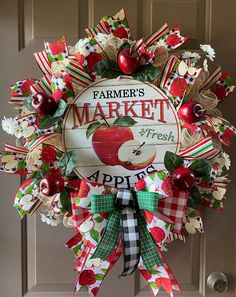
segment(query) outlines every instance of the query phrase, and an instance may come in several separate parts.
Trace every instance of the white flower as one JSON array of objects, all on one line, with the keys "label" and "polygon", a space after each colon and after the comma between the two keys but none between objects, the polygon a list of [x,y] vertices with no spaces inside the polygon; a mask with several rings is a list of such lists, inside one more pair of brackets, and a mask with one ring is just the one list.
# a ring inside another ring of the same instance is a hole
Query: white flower
[{"label": "white flower", "polygon": [[215,50],[210,46],[212,45],[205,44],[201,45],[203,44],[200,45],[201,50],[205,53],[207,58],[208,58],[212,61],[214,61],[215,55]]},{"label": "white flower", "polygon": [[223,152],[221,153],[223,154],[221,154],[224,159],[224,166],[225,166],[228,171],[231,165],[231,162],[230,157],[227,153]]},{"label": "white flower", "polygon": [[208,72],[208,64],[207,59],[204,59],[203,63],[203,67],[205,72]]},{"label": "white flower", "polygon": [[44,214],[40,213],[41,219],[41,221],[48,224],[49,226],[50,224],[50,219],[48,218],[49,217]]},{"label": "white flower", "polygon": [[19,127],[18,122],[14,119],[12,118],[8,118],[4,117],[4,119],[2,121],[2,129],[7,133],[11,135],[15,135],[17,137],[19,131]]},{"label": "white flower", "polygon": [[61,222],[61,220],[60,216],[54,216],[50,217],[50,225],[55,227],[56,226]]},{"label": "white flower", "polygon": [[47,215],[40,213],[41,219],[41,221],[46,223],[51,226],[57,226],[61,221],[61,219],[59,215],[57,215],[53,212],[49,212]]},{"label": "white flower", "polygon": [[191,66],[195,66],[195,65],[201,58],[202,57],[198,54],[199,53],[186,51],[181,55],[182,59],[190,59],[191,61]]}]

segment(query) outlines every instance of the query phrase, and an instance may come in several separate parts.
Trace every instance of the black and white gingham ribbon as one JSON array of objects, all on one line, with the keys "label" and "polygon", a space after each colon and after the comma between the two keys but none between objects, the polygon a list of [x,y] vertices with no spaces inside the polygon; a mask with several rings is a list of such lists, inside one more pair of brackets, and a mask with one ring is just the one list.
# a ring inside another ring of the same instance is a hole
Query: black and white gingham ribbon
[{"label": "black and white gingham ribbon", "polygon": [[116,207],[121,209],[121,218],[120,222],[121,230],[121,236],[123,247],[124,265],[124,269],[121,276],[126,276],[132,274],[138,266],[140,258],[140,240],[138,223],[137,212],[135,208],[135,202],[132,194],[130,190],[124,189],[119,189],[116,199]]}]

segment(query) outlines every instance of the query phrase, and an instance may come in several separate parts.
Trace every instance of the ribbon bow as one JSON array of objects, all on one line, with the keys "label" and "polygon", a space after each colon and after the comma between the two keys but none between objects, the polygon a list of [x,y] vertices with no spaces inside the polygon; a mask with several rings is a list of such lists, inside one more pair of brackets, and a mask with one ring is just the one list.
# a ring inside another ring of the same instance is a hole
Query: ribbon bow
[{"label": "ribbon bow", "polygon": [[96,214],[105,212],[110,214],[106,228],[104,233],[92,257],[93,258],[100,258],[105,261],[109,255],[118,244],[120,233],[122,238],[124,261],[124,269],[121,276],[126,276],[132,274],[136,269],[139,263],[141,255],[144,264],[149,272],[157,265],[158,266],[163,264],[161,258],[153,240],[146,226],[146,222],[140,211],[145,210],[156,212],[158,208],[158,200],[161,194],[150,192],[133,191],[125,189],[119,189],[117,194],[110,194],[92,195],[91,200],[91,213]]}]

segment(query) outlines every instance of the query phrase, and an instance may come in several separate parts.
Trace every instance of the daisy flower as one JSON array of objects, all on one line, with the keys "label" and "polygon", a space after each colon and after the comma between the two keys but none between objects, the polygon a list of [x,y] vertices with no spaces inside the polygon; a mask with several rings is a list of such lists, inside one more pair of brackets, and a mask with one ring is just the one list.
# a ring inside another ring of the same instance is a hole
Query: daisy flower
[{"label": "daisy flower", "polygon": [[205,44],[201,44],[200,46],[201,50],[205,53],[207,58],[208,58],[212,61],[214,61],[215,55],[215,50],[210,46],[212,45]]},{"label": "daisy flower", "polygon": [[205,72],[208,72],[208,64],[207,59],[204,59],[203,63],[203,67]]},{"label": "daisy flower", "polygon": [[11,118],[8,118],[4,117],[4,119],[2,121],[2,129],[7,133],[11,135],[13,135],[17,136],[19,131],[19,127],[18,123],[15,119]]},{"label": "daisy flower", "polygon": [[222,156],[224,159],[224,166],[225,166],[228,171],[231,165],[231,161],[229,155],[227,153],[223,152],[222,155]]}]

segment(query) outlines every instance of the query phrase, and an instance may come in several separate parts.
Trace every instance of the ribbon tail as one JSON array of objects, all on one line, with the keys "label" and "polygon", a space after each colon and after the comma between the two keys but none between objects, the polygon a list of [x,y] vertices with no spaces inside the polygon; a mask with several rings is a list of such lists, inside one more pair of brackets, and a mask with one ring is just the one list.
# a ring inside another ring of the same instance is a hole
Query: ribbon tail
[{"label": "ribbon tail", "polygon": [[113,250],[118,243],[118,239],[120,231],[120,222],[121,212],[119,211],[113,211],[110,216],[108,220],[108,222],[103,235],[91,259],[99,258],[103,260],[106,260]]},{"label": "ribbon tail", "polygon": [[124,264],[124,268],[122,273],[121,276],[125,276],[130,275],[135,271],[139,263],[140,257],[140,238],[138,222],[138,216],[136,210],[134,210],[130,208],[126,208],[122,210],[121,215],[120,223],[121,229],[121,236],[123,247]]},{"label": "ribbon tail", "polygon": [[143,216],[139,216],[138,219],[140,233],[141,249],[141,256],[144,264],[146,268],[149,273],[151,272],[153,268],[160,266],[163,266],[163,263],[161,257],[151,236],[147,228],[145,219]]}]

